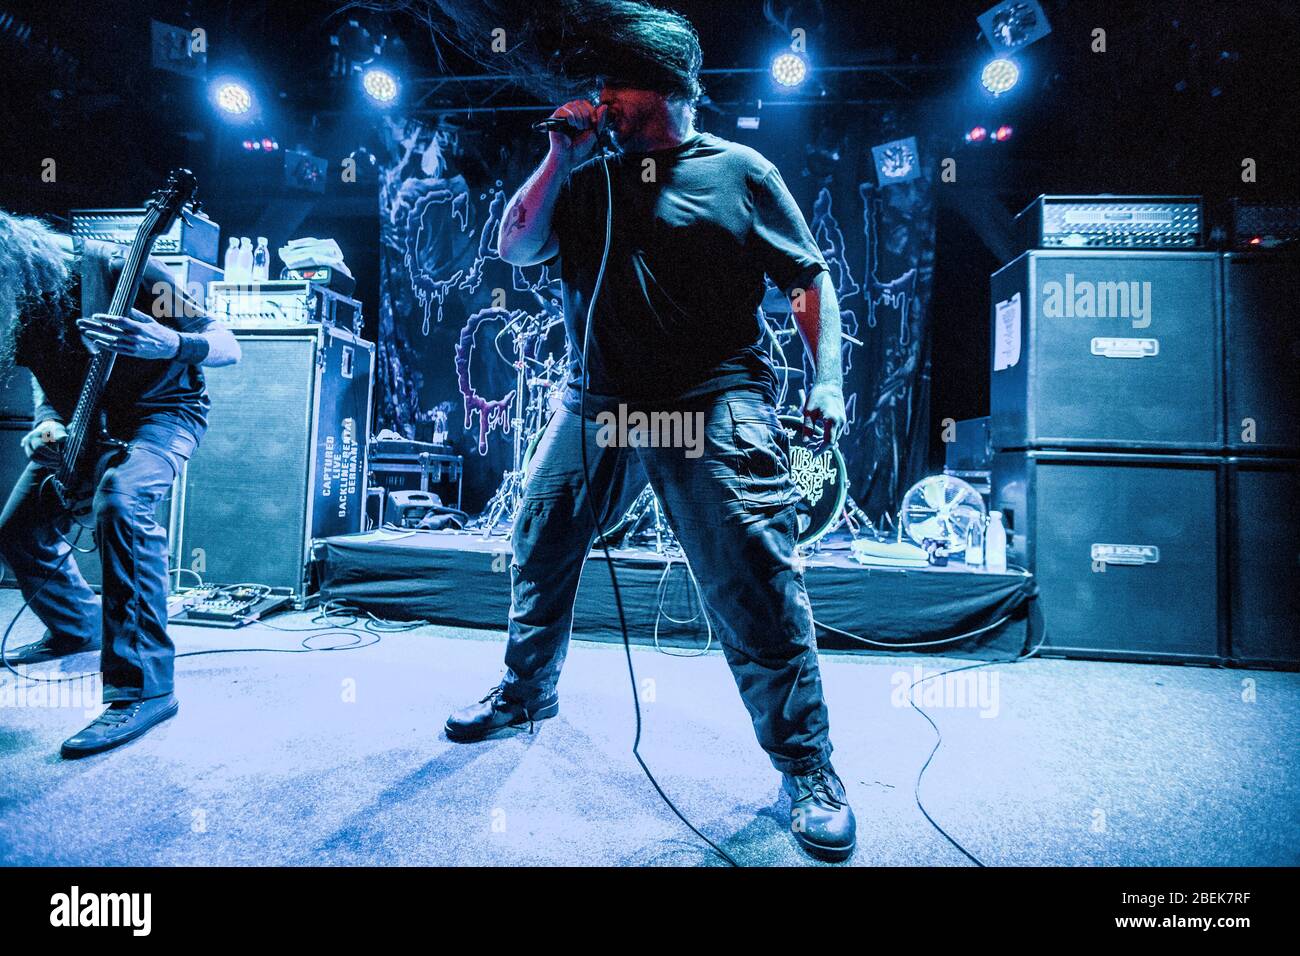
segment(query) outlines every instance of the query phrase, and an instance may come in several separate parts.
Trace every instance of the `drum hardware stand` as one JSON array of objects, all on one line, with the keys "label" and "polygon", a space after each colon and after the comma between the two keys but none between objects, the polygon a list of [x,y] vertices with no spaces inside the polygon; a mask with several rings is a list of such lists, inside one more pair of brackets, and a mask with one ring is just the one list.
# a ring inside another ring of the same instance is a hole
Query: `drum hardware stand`
[{"label": "drum hardware stand", "polygon": [[488,540],[500,524],[508,530],[513,524],[523,503],[526,472],[524,458],[531,438],[546,425],[546,397],[554,384],[549,377],[559,365],[550,355],[542,364],[542,374],[528,378],[530,358],[528,354],[530,339],[541,339],[551,326],[540,326],[535,318],[527,317],[530,321],[521,321],[514,335],[516,382],[512,416],[510,421],[513,432],[512,466],[504,475],[501,484],[473,525],[482,530],[481,539]]},{"label": "drum hardware stand", "polygon": [[483,515],[476,523],[482,527],[481,538],[485,540],[490,539],[498,525],[504,522],[511,526],[522,501],[522,472],[516,468],[506,471],[502,484],[487,505]]},{"label": "drum hardware stand", "polygon": [[663,555],[676,545],[675,537],[668,523],[659,500],[651,487],[647,485],[624,514],[624,516],[612,530],[617,534],[625,527],[629,530],[623,534],[624,539],[638,527],[648,515],[650,519],[650,526],[655,538],[654,551],[658,554]]},{"label": "drum hardware stand", "polygon": [[836,523],[827,533],[832,533],[847,525],[849,531],[853,539],[861,537],[864,531],[872,537],[879,537],[879,532],[870,518],[860,507],[852,496],[848,495],[843,509],[839,518]]}]

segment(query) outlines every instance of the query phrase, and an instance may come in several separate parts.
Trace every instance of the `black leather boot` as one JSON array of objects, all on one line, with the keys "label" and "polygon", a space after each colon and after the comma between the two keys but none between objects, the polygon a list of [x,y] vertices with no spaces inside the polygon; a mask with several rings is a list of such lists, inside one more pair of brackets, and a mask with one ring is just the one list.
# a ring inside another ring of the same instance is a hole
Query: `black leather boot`
[{"label": "black leather boot", "polygon": [[17,666],[37,664],[75,654],[100,650],[101,644],[99,640],[79,642],[63,636],[56,636],[48,629],[40,640],[17,648],[5,650],[5,659],[11,664]]},{"label": "black leather boot", "polygon": [[105,751],[139,737],[158,724],[175,715],[178,710],[178,702],[173,694],[141,701],[120,701],[111,703],[104,712],[81,731],[66,740],[62,745],[61,753],[64,758],[77,758]]},{"label": "black leather boot", "polygon": [[559,711],[558,696],[554,695],[529,707],[505,699],[503,685],[498,685],[478,702],[455,712],[446,720],[445,729],[447,738],[455,742],[474,742],[487,739],[508,730],[527,726],[531,733],[536,722],[554,717]]},{"label": "black leather boot", "polygon": [[847,860],[855,848],[856,822],[852,809],[848,804],[844,786],[831,765],[828,763],[806,775],[783,774],[783,787],[791,799],[791,832],[802,847],[815,857],[833,861]]}]

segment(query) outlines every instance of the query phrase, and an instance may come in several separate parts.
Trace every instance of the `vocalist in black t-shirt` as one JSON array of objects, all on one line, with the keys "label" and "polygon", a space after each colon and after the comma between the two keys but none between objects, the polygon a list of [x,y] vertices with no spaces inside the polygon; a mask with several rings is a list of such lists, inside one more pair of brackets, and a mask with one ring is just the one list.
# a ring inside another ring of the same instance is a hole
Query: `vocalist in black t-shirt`
[{"label": "vocalist in black t-shirt", "polygon": [[[842,860],[854,850],[855,824],[843,785],[830,763],[831,750],[808,596],[793,554],[797,526],[787,440],[774,407],[775,378],[764,349],[759,306],[768,276],[790,297],[796,322],[815,363],[815,374],[803,410],[806,426],[833,442],[844,424],[838,301],[825,262],[777,169],[756,151],[694,129],[700,49],[688,22],[673,21],[685,55],[673,63],[628,57],[625,75],[604,77],[597,102],[573,100],[555,111],[572,133],[552,132],[547,158],[509,203],[499,234],[500,257],[518,266],[559,260],[571,350],[580,357],[594,295],[587,366],[575,362],[563,407],[552,417],[532,460],[513,536],[512,596],[505,679],[483,699],[453,714],[445,725],[449,739],[469,743],[558,713],[557,682],[566,651],[579,576],[596,533],[586,495],[580,442],[586,442],[594,510],[609,514],[623,497],[630,465],[644,469],[701,586],[707,609],[759,739],[792,797],[791,830],[801,845],[814,854]],[[619,408],[694,416],[704,427],[700,447],[651,447],[612,439],[595,418]],[[607,202],[604,161],[593,157],[598,129],[610,129],[622,152],[608,163],[612,204]],[[612,213],[612,241],[599,290],[607,211]],[[586,419],[580,417],[584,375]]]}]

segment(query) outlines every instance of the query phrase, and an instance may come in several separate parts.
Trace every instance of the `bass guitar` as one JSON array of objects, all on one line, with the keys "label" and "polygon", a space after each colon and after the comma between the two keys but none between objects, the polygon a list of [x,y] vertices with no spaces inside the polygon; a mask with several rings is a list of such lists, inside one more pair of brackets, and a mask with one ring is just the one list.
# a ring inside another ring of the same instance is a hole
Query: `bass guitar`
[{"label": "bass guitar", "polygon": [[[108,434],[101,406],[104,391],[114,366],[115,353],[101,348],[93,352],[86,376],[60,452],[60,459],[50,480],[57,497],[64,508],[76,516],[88,513],[93,499],[95,469],[104,450],[126,447]],[[171,171],[165,186],[152,195],[126,256],[108,312],[113,315],[130,316],[143,273],[156,240],[169,230],[186,205],[193,200],[197,185],[194,174],[185,168]]]}]

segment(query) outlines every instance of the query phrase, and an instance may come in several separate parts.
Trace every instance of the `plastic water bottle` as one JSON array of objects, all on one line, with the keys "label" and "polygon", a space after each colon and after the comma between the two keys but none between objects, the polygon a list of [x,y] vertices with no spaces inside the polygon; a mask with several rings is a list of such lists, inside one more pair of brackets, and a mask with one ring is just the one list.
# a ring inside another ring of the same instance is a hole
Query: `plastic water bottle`
[{"label": "plastic water bottle", "polygon": [[257,244],[252,257],[252,278],[255,283],[269,280],[269,268],[270,258],[267,237],[258,237]]},{"label": "plastic water bottle", "polygon": [[984,519],[983,515],[978,515],[968,526],[965,539],[965,551],[963,560],[968,567],[982,567],[985,559],[985,538]]},{"label": "plastic water bottle", "polygon": [[985,544],[985,562],[987,570],[997,573],[1005,572],[1007,568],[1007,540],[1002,512],[992,510],[989,514],[989,521]]},{"label": "plastic water bottle", "polygon": [[238,256],[238,277],[236,281],[246,283],[250,281],[252,277],[253,254],[251,241],[250,237],[241,237]]},{"label": "plastic water bottle", "polygon": [[237,237],[231,236],[222,262],[225,281],[237,281],[239,246]]}]

